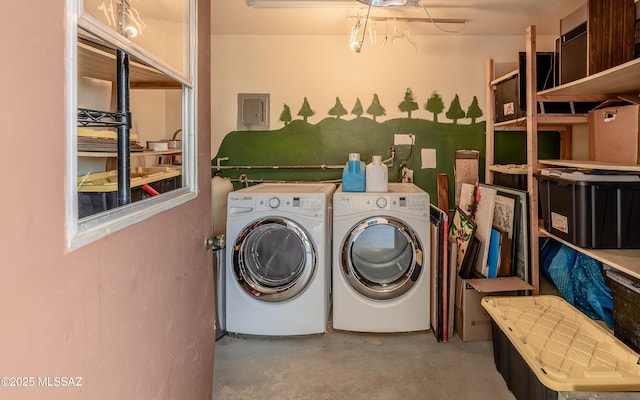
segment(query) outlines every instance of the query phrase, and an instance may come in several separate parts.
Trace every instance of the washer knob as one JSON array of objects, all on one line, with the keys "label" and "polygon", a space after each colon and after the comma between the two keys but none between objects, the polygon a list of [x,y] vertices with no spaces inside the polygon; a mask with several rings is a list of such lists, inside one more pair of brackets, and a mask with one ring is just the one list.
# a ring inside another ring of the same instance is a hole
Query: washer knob
[{"label": "washer knob", "polygon": [[268,205],[272,208],[274,209],[279,207],[280,205],[280,199],[276,197],[272,197],[274,198],[269,199]]},{"label": "washer knob", "polygon": [[386,198],[382,197],[379,197],[376,201],[376,205],[380,208],[384,208],[387,206],[387,202]]}]

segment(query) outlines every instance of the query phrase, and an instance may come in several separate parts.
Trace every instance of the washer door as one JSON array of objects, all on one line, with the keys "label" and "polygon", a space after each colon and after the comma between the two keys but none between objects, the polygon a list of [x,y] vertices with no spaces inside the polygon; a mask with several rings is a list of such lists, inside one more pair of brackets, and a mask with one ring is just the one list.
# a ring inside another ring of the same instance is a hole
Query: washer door
[{"label": "washer door", "polygon": [[423,248],[414,231],[401,221],[390,217],[376,217],[366,219],[357,224],[346,237],[342,245],[341,256],[342,271],[347,280],[356,291],[370,299],[385,300],[396,298],[404,294],[417,282],[423,269]]},{"label": "washer door", "polygon": [[273,302],[278,302],[292,299],[304,291],[312,279],[316,268],[316,251],[307,233],[298,224],[284,218],[264,218],[249,224],[238,236],[233,246],[233,267],[236,279],[242,288],[253,297],[262,301]]}]

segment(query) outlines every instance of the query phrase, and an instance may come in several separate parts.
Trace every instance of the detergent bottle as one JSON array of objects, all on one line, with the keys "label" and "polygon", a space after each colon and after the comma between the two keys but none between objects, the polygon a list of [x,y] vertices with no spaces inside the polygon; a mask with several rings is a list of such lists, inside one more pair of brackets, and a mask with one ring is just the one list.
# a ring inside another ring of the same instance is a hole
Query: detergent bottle
[{"label": "detergent bottle", "polygon": [[366,188],[366,166],[364,162],[360,161],[360,153],[349,153],[349,159],[343,171],[342,180],[342,190],[345,192],[364,192]]},{"label": "detergent bottle", "polygon": [[388,192],[388,167],[382,163],[382,157],[379,155],[374,155],[372,158],[372,162],[366,166],[366,192]]}]

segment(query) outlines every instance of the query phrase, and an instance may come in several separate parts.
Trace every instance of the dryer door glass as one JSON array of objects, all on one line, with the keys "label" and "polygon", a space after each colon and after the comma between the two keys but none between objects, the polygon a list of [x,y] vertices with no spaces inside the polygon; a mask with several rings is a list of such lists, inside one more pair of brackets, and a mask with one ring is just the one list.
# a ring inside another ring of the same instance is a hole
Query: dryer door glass
[{"label": "dryer door glass", "polygon": [[283,218],[267,218],[253,223],[246,227],[238,237],[233,249],[234,270],[237,280],[246,292],[258,299],[266,301],[282,301],[290,299],[298,295],[305,289],[312,278],[315,267],[315,253],[313,245],[306,232],[299,226],[293,222]]},{"label": "dryer door glass", "polygon": [[285,286],[296,279],[303,271],[305,264],[305,253],[303,245],[297,235],[283,226],[275,225],[262,225],[247,236],[246,245],[244,246],[247,263],[247,271],[255,281],[267,287],[275,288]]},{"label": "dryer door glass", "polygon": [[346,278],[355,289],[368,298],[383,300],[396,298],[407,292],[415,283],[419,277],[422,269],[423,257],[422,247],[413,230],[398,220],[392,218],[376,217],[360,222],[351,232],[345,241],[342,248],[342,270]]}]

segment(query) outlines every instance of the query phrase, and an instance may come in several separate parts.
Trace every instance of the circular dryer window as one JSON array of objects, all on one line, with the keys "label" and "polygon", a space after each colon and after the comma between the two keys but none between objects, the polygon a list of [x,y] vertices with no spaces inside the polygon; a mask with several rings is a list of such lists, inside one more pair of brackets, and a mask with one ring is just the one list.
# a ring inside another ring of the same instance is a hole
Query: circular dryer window
[{"label": "circular dryer window", "polygon": [[342,271],[347,280],[354,289],[368,298],[379,300],[384,300],[396,298],[404,294],[416,283],[422,271],[423,256],[423,249],[414,231],[401,221],[390,217],[374,217],[362,221],[355,226],[347,236],[343,242],[341,255]]},{"label": "circular dryer window", "polygon": [[233,267],[236,279],[243,289],[252,296],[259,300],[272,302],[283,301],[293,298],[304,291],[313,277],[316,264],[316,258],[313,244],[306,232],[297,224],[284,218],[266,218],[253,222],[242,230],[233,246]]}]

